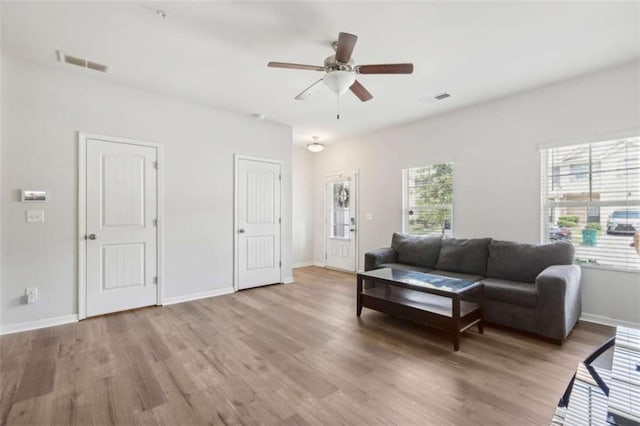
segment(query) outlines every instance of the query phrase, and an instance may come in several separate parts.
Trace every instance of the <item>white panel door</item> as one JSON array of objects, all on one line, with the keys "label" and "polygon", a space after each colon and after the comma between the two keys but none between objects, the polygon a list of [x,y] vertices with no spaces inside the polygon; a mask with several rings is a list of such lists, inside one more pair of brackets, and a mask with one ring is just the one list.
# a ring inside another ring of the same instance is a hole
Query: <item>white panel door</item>
[{"label": "white panel door", "polygon": [[280,263],[280,221],[280,194],[281,190],[280,169],[280,164],[276,163],[246,159],[238,159],[237,164],[237,230],[237,246],[238,288],[243,289],[281,282]]},{"label": "white panel door", "polygon": [[86,315],[91,316],[157,304],[157,228],[155,222],[157,218],[157,149],[150,147],[92,139],[87,139],[86,156]]},{"label": "white panel door", "polygon": [[357,218],[356,205],[356,172],[326,177],[326,228],[327,232],[326,239],[326,266],[352,272],[356,272],[356,222]]}]

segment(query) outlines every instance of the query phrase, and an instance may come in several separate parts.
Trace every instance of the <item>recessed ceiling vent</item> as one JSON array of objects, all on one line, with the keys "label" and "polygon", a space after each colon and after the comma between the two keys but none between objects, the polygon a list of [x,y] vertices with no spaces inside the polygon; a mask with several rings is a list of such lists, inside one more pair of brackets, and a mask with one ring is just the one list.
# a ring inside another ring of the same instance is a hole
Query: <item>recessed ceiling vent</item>
[{"label": "recessed ceiling vent", "polygon": [[442,94],[427,96],[423,97],[418,100],[421,102],[427,104],[446,99],[452,96],[448,93],[440,93]]},{"label": "recessed ceiling vent", "polygon": [[63,52],[58,50],[57,53],[59,62],[80,67],[96,71],[105,73],[109,71],[109,66],[95,62],[82,58],[75,56],[69,55]]}]

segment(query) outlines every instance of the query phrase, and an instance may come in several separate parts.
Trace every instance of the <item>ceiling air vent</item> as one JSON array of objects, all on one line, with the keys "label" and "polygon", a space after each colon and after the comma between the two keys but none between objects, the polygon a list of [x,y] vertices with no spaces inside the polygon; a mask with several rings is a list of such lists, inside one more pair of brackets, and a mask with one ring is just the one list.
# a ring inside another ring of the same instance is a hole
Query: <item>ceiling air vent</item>
[{"label": "ceiling air vent", "polygon": [[95,62],[82,58],[75,56],[69,55],[61,51],[57,51],[58,57],[59,62],[80,67],[97,71],[105,73],[109,71],[109,66]]},{"label": "ceiling air vent", "polygon": [[427,104],[431,103],[451,97],[452,96],[448,93],[440,93],[442,94],[427,96],[423,97],[418,100],[421,102]]}]

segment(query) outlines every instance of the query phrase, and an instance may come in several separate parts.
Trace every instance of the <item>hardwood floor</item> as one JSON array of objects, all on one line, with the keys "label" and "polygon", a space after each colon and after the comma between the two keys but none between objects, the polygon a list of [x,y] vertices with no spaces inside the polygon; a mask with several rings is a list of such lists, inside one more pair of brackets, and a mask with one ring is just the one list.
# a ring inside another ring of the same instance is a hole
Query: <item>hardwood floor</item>
[{"label": "hardwood floor", "polygon": [[523,333],[487,326],[483,336],[475,330],[463,333],[460,352],[453,352],[449,335],[366,309],[359,320],[355,314],[355,276],[315,267],[294,270],[296,283],[259,288],[230,295],[162,307],[125,312],[66,325],[0,337],[0,422],[9,425],[30,425],[261,424],[304,425],[308,424],[491,425],[549,425],[555,406],[579,361],[614,332],[612,328],[581,322],[562,347]]}]

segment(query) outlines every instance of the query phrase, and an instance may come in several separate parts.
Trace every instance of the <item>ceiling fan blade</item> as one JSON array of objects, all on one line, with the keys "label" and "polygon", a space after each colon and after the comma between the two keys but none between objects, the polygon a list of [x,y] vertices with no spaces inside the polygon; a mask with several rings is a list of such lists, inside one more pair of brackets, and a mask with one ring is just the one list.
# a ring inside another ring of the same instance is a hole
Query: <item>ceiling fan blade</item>
[{"label": "ceiling fan blade", "polygon": [[277,62],[269,62],[268,65],[269,67],[280,68],[292,69],[305,70],[323,71],[325,70],[323,66],[308,65],[291,63]]},{"label": "ceiling fan blade", "polygon": [[336,50],[335,58],[337,62],[348,63],[350,59],[358,37],[352,34],[341,32],[340,31],[337,45]]},{"label": "ceiling fan blade", "polygon": [[314,87],[320,82],[324,79],[320,79],[305,89],[294,98],[296,100],[302,101],[310,97],[313,92]]},{"label": "ceiling fan blade", "polygon": [[361,84],[356,80],[350,87],[350,90],[363,102],[365,102],[373,98],[373,95]]},{"label": "ceiling fan blade", "polygon": [[365,65],[355,66],[357,73],[362,74],[409,74],[413,73],[413,64],[409,63],[404,63],[400,64],[387,64]]}]

